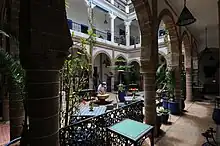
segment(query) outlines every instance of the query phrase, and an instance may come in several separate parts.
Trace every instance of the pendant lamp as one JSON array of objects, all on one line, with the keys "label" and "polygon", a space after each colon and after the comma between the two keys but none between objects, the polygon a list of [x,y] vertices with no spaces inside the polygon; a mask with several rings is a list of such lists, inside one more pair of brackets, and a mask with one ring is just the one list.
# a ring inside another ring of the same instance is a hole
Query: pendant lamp
[{"label": "pendant lamp", "polygon": [[180,15],[176,24],[176,25],[180,26],[184,26],[189,25],[195,22],[196,22],[196,20],[192,14],[186,6],[186,0],[184,0],[184,7]]}]

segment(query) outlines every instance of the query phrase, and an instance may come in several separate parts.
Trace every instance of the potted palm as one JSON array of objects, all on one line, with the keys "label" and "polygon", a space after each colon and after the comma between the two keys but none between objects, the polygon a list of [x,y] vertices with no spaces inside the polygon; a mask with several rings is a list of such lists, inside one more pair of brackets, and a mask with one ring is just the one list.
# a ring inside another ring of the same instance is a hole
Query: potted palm
[{"label": "potted palm", "polygon": [[168,124],[169,115],[170,111],[169,110],[164,108],[165,107],[160,107],[158,108],[157,109],[157,113],[160,114],[161,118],[161,123],[166,124]]},{"label": "potted palm", "polygon": [[169,98],[168,103],[168,109],[169,109],[171,114],[179,114],[180,112],[179,106],[179,102],[175,99],[174,93],[176,84],[175,79],[175,71],[171,69],[168,69],[166,73],[166,81],[167,97]]}]

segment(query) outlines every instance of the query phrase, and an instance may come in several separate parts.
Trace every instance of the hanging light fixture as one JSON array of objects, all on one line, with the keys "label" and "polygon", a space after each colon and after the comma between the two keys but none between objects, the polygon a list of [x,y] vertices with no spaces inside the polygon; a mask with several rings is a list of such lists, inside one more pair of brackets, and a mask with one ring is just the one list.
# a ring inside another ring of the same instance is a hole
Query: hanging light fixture
[{"label": "hanging light fixture", "polygon": [[207,53],[212,53],[208,46],[208,31],[206,26],[205,29],[205,46],[206,44],[204,51],[204,53],[209,54]]},{"label": "hanging light fixture", "polygon": [[180,15],[176,24],[179,26],[184,26],[189,25],[195,22],[196,22],[196,20],[193,16],[192,14],[186,6],[186,0],[184,0],[184,7]]},{"label": "hanging light fixture", "polygon": [[105,17],[104,24],[108,24],[108,21],[106,20],[107,14],[105,14]]}]

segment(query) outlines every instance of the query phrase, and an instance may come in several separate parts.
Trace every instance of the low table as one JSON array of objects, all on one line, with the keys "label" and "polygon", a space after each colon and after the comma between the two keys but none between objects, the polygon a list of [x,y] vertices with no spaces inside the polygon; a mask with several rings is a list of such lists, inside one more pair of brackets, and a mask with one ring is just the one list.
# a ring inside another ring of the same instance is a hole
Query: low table
[{"label": "low table", "polygon": [[70,124],[74,124],[76,122],[86,119],[91,117],[100,115],[105,113],[107,108],[108,107],[104,106],[93,107],[93,111],[90,111],[90,107],[88,106],[80,108],[80,111],[72,116],[71,117]]},{"label": "low table", "polygon": [[[122,142],[118,145],[122,145],[124,141],[126,146],[129,145],[134,144],[134,146],[141,146],[145,138],[146,139],[148,137],[150,138],[151,146],[154,146],[154,137],[153,126],[152,126],[142,123],[130,119],[126,119],[114,125],[107,128],[109,142],[113,141],[117,144],[119,141]],[[122,138],[123,141],[121,141]],[[109,145],[111,145],[110,143]]]}]

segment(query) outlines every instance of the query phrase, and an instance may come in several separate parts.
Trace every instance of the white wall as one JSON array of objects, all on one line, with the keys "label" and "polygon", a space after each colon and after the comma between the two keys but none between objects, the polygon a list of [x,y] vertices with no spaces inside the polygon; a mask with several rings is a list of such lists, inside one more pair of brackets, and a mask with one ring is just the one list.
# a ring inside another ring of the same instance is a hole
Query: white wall
[{"label": "white wall", "polygon": [[67,18],[73,20],[75,22],[80,23],[78,24],[83,24],[88,26],[88,13],[86,3],[85,4],[84,0],[67,0],[68,4],[69,4],[67,10]]},{"label": "white wall", "polygon": [[[109,15],[107,13],[101,10],[97,7],[95,7],[93,11],[94,13],[94,25],[96,29],[101,31],[106,32],[109,28],[110,30],[110,23],[111,23],[109,19]],[[107,14],[106,17],[106,21],[107,19],[108,24],[104,24],[105,16],[105,14]]]}]

